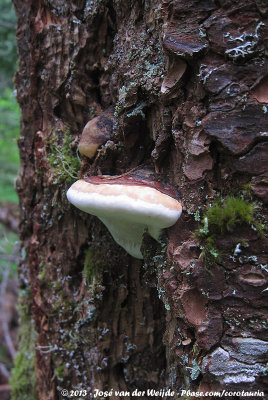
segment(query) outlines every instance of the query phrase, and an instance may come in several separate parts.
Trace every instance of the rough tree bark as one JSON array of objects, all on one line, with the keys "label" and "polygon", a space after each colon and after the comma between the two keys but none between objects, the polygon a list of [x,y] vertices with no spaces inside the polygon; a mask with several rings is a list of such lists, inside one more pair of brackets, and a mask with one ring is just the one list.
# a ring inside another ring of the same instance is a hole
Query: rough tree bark
[{"label": "rough tree bark", "polygon": [[[171,398],[178,398],[183,390],[264,390],[266,384],[265,353],[267,349],[267,305],[265,301],[267,276],[265,244],[267,239],[259,233],[265,217],[264,204],[267,200],[267,180],[265,158],[267,151],[267,99],[268,77],[265,56],[267,8],[265,0],[130,0],[13,0],[18,17],[17,34],[20,62],[16,79],[17,95],[22,111],[21,134],[20,139],[21,169],[17,184],[21,208],[21,237],[23,253],[20,268],[21,296],[21,345],[13,375],[13,398],[61,399],[60,389],[84,389],[91,393],[94,389],[127,391],[168,388],[176,393]],[[84,156],[80,170],[81,176],[102,174],[119,175],[137,167],[149,166],[158,179],[174,186],[180,192],[184,210],[181,218],[158,244],[145,235],[142,249],[145,261],[134,260],[116,244],[100,221],[75,209],[66,200],[66,190],[78,175],[76,150],[82,130],[88,121],[103,114],[110,106],[115,116],[111,135],[100,147],[91,161]],[[211,222],[206,213],[210,205],[215,206],[215,199],[226,199],[229,195],[244,199],[256,209],[254,220],[238,220],[232,230],[224,225],[209,242]],[[29,341],[24,338],[30,324]],[[151,398],[147,393],[141,398]]]}]

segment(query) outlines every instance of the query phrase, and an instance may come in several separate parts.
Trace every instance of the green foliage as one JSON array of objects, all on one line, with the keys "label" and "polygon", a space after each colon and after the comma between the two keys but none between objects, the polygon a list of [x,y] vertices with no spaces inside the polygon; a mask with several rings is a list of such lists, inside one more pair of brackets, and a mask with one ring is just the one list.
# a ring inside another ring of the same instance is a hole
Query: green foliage
[{"label": "green foliage", "polygon": [[[18,254],[14,254],[14,248],[17,243],[19,239],[17,234],[8,230],[1,223],[0,226],[0,254],[1,252],[0,259],[0,282],[2,279],[2,275],[3,271],[7,268],[9,268],[9,272],[11,278],[12,277],[16,274],[17,270],[17,264],[15,261]],[[11,262],[10,258],[13,254],[14,258]]]},{"label": "green foliage", "polygon": [[221,254],[216,245],[216,240],[219,235],[232,232],[239,226],[246,225],[254,228],[261,235],[264,233],[261,225],[255,218],[255,204],[246,202],[242,197],[229,196],[224,200],[217,199],[206,211],[203,218],[202,223],[199,227],[197,235],[201,243],[202,254],[204,254],[208,259],[212,256],[214,259],[220,259]]},{"label": "green foliage", "polygon": [[20,111],[12,90],[13,82],[13,78],[17,66],[16,63],[17,58],[15,34],[16,24],[16,17],[11,0],[1,0],[0,3],[0,172],[0,200],[5,201],[14,202],[18,201],[14,188],[14,180],[17,174],[19,162],[18,148],[15,140],[18,136],[19,132],[19,125]]},{"label": "green foliage", "polygon": [[[0,99],[1,120],[0,121],[0,135],[6,138],[10,137],[12,138],[17,137],[19,130],[20,110],[12,89],[6,89],[2,93]],[[17,162],[17,155],[15,160]]]},{"label": "green foliage", "polygon": [[63,139],[63,144],[61,145],[58,144],[57,138],[54,132],[52,135],[47,141],[48,146],[48,150],[50,154],[48,158],[49,163],[54,172],[55,178],[54,183],[60,184],[65,182],[70,183],[77,179],[78,179],[81,162],[77,154],[74,156],[71,146],[72,139],[69,131],[65,131]]},{"label": "green foliage", "polygon": [[0,90],[2,90],[5,86],[10,88],[14,85],[12,81],[17,67],[17,56],[15,35],[16,25],[16,16],[12,4],[11,0],[1,0],[0,3]]},{"label": "green foliage", "polygon": [[20,293],[19,305],[18,308],[20,315],[19,342],[19,348],[15,359],[15,363],[10,380],[12,397],[11,400],[26,400],[30,399],[33,400],[38,399],[37,390],[37,381],[35,373],[35,354],[36,334],[29,304],[29,291],[27,290]]},{"label": "green foliage", "polygon": [[3,342],[3,344],[0,344],[0,363],[2,363],[10,367],[11,363],[10,357],[7,350],[6,346]]},{"label": "green foliage", "polygon": [[6,89],[0,98],[0,194],[0,201],[18,202],[17,195],[14,189],[14,180],[17,175],[19,166],[19,154],[16,140],[19,134],[19,128],[20,110],[15,98],[11,89]]},{"label": "green foliage", "polygon": [[[19,154],[16,140],[19,135],[19,127],[20,111],[12,89],[13,83],[13,77],[15,73],[17,56],[16,51],[15,31],[16,25],[16,17],[13,9],[11,0],[1,0],[0,3],[0,202],[9,202],[18,203],[18,198],[14,188],[14,182],[18,172],[19,164]],[[15,245],[18,240],[18,236],[14,233],[8,230],[0,223],[0,248],[1,252],[0,265],[0,280],[4,270],[8,269],[11,276],[15,274],[17,267],[16,262]]]}]

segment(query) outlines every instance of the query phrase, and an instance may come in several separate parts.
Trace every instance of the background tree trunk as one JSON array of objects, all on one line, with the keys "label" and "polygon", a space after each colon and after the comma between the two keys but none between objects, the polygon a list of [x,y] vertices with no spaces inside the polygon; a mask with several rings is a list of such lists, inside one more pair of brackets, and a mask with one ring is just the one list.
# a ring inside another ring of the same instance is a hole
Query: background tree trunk
[{"label": "background tree trunk", "polygon": [[[35,385],[40,400],[61,399],[61,389],[110,390],[124,391],[170,388],[175,391],[174,398],[184,390],[263,390],[267,382],[265,364],[267,325],[265,238],[259,234],[265,215],[262,207],[266,199],[265,157],[267,146],[267,67],[265,61],[265,44],[267,9],[263,0],[230,1],[226,0],[154,0],[72,0],[13,0],[18,16],[17,34],[20,64],[16,79],[17,95],[22,111],[21,134],[20,138],[21,170],[17,183],[21,207],[22,260],[20,267],[21,295],[21,344],[13,375],[13,399],[36,398]],[[88,121],[106,111],[111,112],[111,106],[116,120],[111,135],[97,152],[93,160],[82,158],[81,175],[121,174],[138,166],[149,165],[159,179],[180,190],[184,213],[158,244],[146,236],[143,245],[144,261],[135,260],[116,244],[104,226],[98,219],[76,210],[66,199],[66,190],[78,176],[76,149],[82,130]],[[225,226],[212,236],[213,246],[202,216],[215,199],[225,199],[229,195],[242,197],[255,206],[254,221],[238,220],[232,230]],[[31,326],[31,340],[25,343],[27,327]],[[150,398],[147,393],[139,398]]]}]

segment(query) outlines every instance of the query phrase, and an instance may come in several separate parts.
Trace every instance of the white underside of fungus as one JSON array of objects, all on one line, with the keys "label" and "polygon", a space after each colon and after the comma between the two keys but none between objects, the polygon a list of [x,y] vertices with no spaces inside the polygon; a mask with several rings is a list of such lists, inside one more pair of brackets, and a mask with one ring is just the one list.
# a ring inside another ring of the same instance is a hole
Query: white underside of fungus
[{"label": "white underside of fungus", "polygon": [[154,239],[158,239],[162,229],[172,226],[177,221],[181,214],[182,210],[181,204],[175,199],[149,186],[139,185],[118,184],[100,183],[101,184],[90,183],[84,180],[79,180],[72,185],[67,193],[67,197],[70,202],[78,208],[83,211],[98,217],[107,227],[115,241],[127,251],[131,256],[141,259],[143,258],[140,248],[144,231],[146,230]]}]

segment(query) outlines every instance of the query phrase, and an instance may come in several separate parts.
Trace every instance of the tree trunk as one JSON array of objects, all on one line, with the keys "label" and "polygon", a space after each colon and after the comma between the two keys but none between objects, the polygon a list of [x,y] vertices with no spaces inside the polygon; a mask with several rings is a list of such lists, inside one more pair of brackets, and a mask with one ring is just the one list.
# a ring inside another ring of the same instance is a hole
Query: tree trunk
[{"label": "tree trunk", "polygon": [[[265,61],[265,44],[267,8],[263,0],[186,0],[88,0],[13,0],[18,17],[17,34],[20,62],[16,79],[17,95],[22,111],[21,134],[19,141],[22,166],[16,187],[20,197],[22,256],[20,271],[22,313],[21,344],[13,374],[13,399],[36,398],[47,400],[64,398],[61,391],[87,390],[87,398],[98,389],[111,391],[109,399],[130,398],[134,390],[141,391],[137,398],[190,398],[193,391],[263,391],[266,383],[265,354],[267,350],[267,306],[265,302],[267,275],[264,228],[267,181],[265,158],[267,150],[267,67]],[[117,245],[103,224],[97,218],[77,210],[66,200],[66,190],[79,176],[120,175],[137,168],[141,175],[146,168],[153,172],[157,180],[171,185],[179,191],[183,209],[182,217],[157,243],[146,234],[142,246],[144,260],[136,260]],[[77,148],[83,127],[96,116],[98,144],[92,158],[83,157],[79,173]],[[31,325],[31,339],[25,344],[25,326]],[[161,389],[167,393],[146,392]],[[119,396],[114,391],[126,392]]]}]

